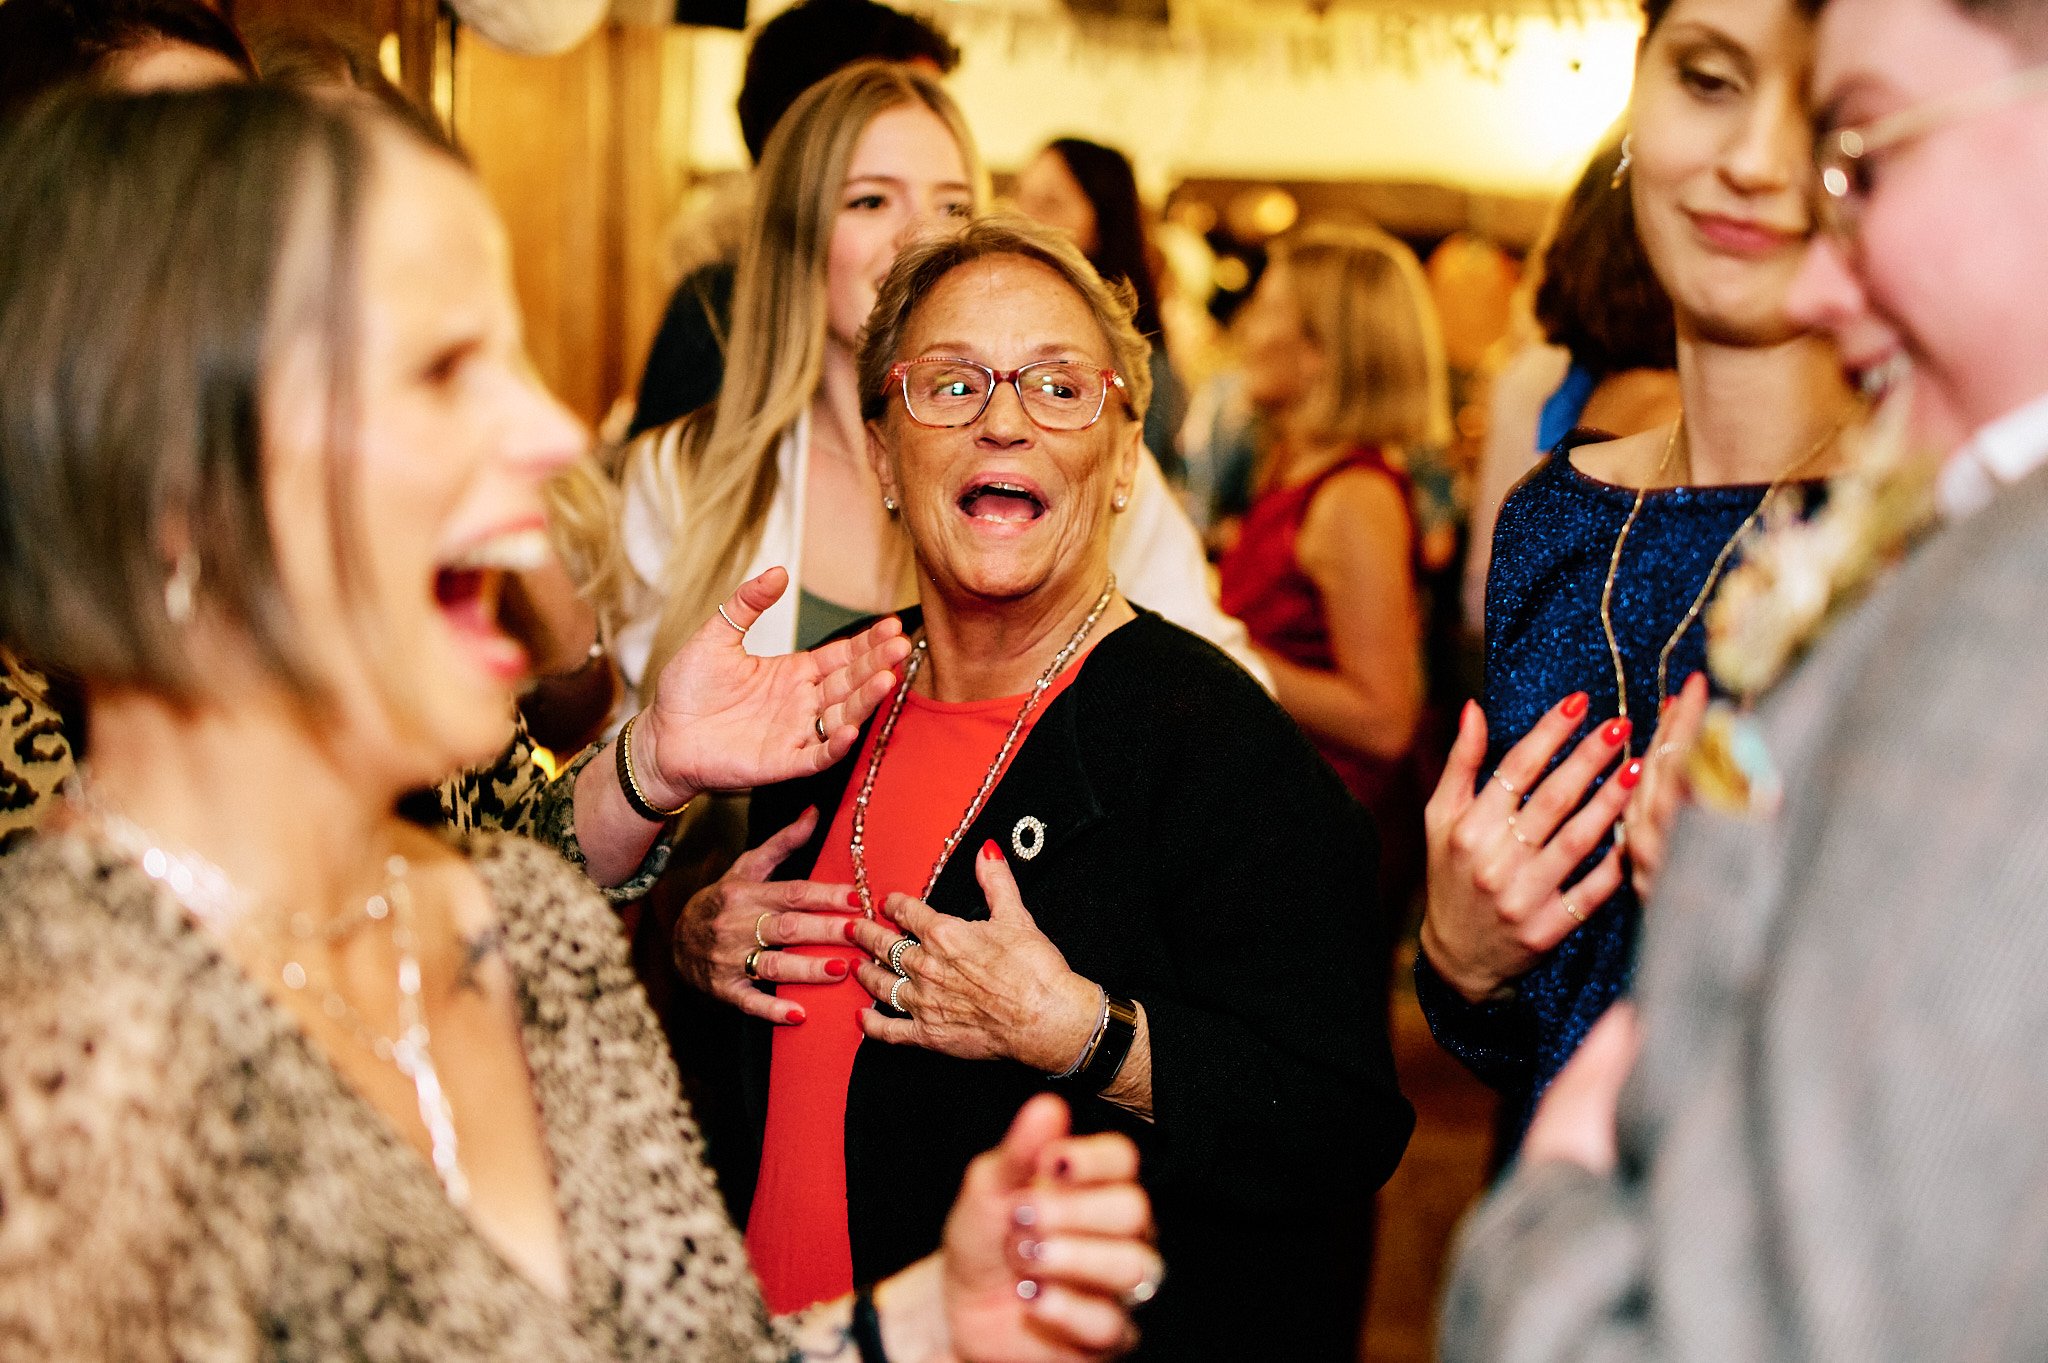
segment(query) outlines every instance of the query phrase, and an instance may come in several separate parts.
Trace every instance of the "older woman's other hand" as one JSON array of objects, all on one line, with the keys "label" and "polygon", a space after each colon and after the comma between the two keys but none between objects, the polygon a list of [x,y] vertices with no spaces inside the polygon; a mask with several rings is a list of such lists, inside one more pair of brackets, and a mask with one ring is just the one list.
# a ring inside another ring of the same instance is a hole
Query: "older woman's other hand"
[{"label": "older woman's other hand", "polygon": [[911,651],[895,617],[885,618],[859,635],[804,652],[774,657],[752,656],[743,646],[745,631],[788,589],[788,572],[776,567],[743,584],[660,671],[655,699],[634,734],[635,772],[652,804],[672,808],[699,791],[745,789],[816,773],[838,762],[859,739],[859,725],[894,688],[894,670]]},{"label": "older woman's other hand", "polygon": [[844,946],[844,915],[859,902],[851,887],[800,880],[776,882],[767,879],[787,856],[807,842],[817,821],[813,808],[759,846],[740,856],[724,877],[694,894],[677,921],[672,948],[679,971],[693,986],[748,1013],[779,1024],[802,1023],[804,1010],[756,987],[755,980],[779,983],[831,984],[844,979],[852,967],[848,958],[801,955],[782,949],[797,945]]},{"label": "older woman's other hand", "polygon": [[904,933],[915,943],[896,954],[901,976],[885,964],[863,963],[858,969],[859,982],[879,1001],[894,1001],[909,1017],[888,1017],[874,1007],[861,1013],[862,1032],[871,1039],[917,1046],[966,1059],[1010,1058],[1047,1073],[1064,1072],[1092,1035],[1102,1006],[1099,987],[1071,971],[1058,947],[1040,931],[1024,905],[1006,860],[992,841],[984,844],[974,868],[989,905],[990,917],[978,923],[943,914],[907,894],[890,895],[884,911],[903,931],[899,934],[878,921],[855,920],[846,924],[846,937],[883,963]]},{"label": "older woman's other hand", "polygon": [[1138,1154],[1131,1142],[1118,1135],[1070,1137],[1067,1107],[1055,1096],[1041,1094],[1021,1108],[1002,1145],[971,1163],[944,1232],[942,1256],[946,1315],[955,1353],[971,1363],[1078,1363],[1111,1357],[1136,1343],[1131,1307],[1151,1298],[1164,1278],[1164,1266],[1153,1245],[1149,1201],[1137,1182]]},{"label": "older woman's other hand", "polygon": [[1563,883],[1615,824],[1640,777],[1641,763],[1629,762],[1588,801],[1584,795],[1595,778],[1626,753],[1627,720],[1603,724],[1546,777],[1545,768],[1585,714],[1586,696],[1579,692],[1556,705],[1504,756],[1494,777],[1475,795],[1474,782],[1486,749],[1486,720],[1477,706],[1468,702],[1441,780],[1425,811],[1428,846],[1428,898],[1419,941],[1430,963],[1461,995],[1476,1003],[1526,971],[1609,898],[1622,881],[1618,846],[1574,885]]},{"label": "older woman's other hand", "polygon": [[1613,1172],[1617,1158],[1616,1118],[1620,1091],[1634,1065],[1640,1046],[1639,1026],[1634,1006],[1625,1000],[1613,1004],[1592,1027],[1576,1053],[1551,1084],[1537,1108],[1519,1155],[1524,1163],[1551,1160],[1572,1162],[1603,1175]]},{"label": "older woman's other hand", "polygon": [[1693,673],[1660,716],[1654,743],[1643,762],[1643,779],[1633,793],[1622,822],[1633,885],[1641,902],[1648,903],[1666,859],[1670,831],[1678,811],[1690,793],[1685,771],[1688,754],[1699,735],[1709,703],[1709,689],[1704,673]]}]

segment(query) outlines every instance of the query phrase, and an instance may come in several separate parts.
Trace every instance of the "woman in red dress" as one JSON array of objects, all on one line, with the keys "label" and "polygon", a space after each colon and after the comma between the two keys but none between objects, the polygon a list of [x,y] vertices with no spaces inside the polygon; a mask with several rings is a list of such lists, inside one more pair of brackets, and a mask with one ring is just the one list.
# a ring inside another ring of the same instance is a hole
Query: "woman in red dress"
[{"label": "woman in red dress", "polygon": [[1439,329],[1421,269],[1409,248],[1376,229],[1315,229],[1280,245],[1244,319],[1250,396],[1267,414],[1275,439],[1261,460],[1255,497],[1236,543],[1221,565],[1223,609],[1244,623],[1274,676],[1278,698],[1379,824],[1382,902],[1397,917],[1421,884],[1423,785],[1413,750],[1424,697],[1416,528],[1401,453],[1448,436],[1447,381]]}]

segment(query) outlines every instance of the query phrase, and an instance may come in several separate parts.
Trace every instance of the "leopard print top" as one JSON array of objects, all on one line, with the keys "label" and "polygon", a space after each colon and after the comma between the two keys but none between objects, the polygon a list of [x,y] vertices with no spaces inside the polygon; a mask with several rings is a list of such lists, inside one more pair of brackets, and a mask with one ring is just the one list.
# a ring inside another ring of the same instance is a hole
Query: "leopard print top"
[{"label": "leopard print top", "polygon": [[[600,749],[594,745],[549,780],[522,721],[517,723],[510,745],[493,765],[457,773],[435,791],[441,824],[459,833],[493,829],[535,838],[581,870],[585,863],[574,829],[573,799],[576,777]],[[74,769],[73,749],[59,715],[45,697],[40,676],[0,654],[0,770],[0,854],[41,824]],[[658,840],[632,878],[601,892],[614,903],[642,896],[665,868],[672,852],[667,840]]]},{"label": "leopard print top", "polygon": [[737,1233],[703,1160],[702,1144],[613,920],[588,885],[546,850],[518,839],[484,834],[469,849],[505,924],[504,951],[517,983],[522,1033],[554,1171],[573,1280],[567,1303],[546,1296],[508,1265],[447,1200],[432,1170],[351,1088],[290,1018],[136,867],[74,832],[30,838],[0,869],[0,1235],[0,1353],[56,1363],[355,1359],[452,1363],[677,1359],[697,1363],[769,1363],[791,1355],[784,1327],[768,1318]]}]

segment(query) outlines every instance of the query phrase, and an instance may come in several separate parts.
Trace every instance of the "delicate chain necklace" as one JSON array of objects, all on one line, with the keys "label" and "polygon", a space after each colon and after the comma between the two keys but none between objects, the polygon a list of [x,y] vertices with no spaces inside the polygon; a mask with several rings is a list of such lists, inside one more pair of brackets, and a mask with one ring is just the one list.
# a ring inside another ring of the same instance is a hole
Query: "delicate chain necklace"
[{"label": "delicate chain necklace", "polygon": [[[323,924],[306,912],[293,913],[287,925],[295,944],[277,972],[285,987],[299,994],[317,987],[322,1014],[346,1028],[359,1045],[399,1071],[414,1087],[419,1113],[430,1139],[431,1161],[451,1203],[461,1209],[469,1202],[469,1184],[461,1165],[453,1112],[434,1063],[422,999],[416,925],[406,857],[394,853],[385,860],[386,886],[360,904]],[[249,898],[219,866],[190,849],[172,848],[142,826],[86,797],[78,802],[103,842],[135,862],[188,912],[224,940],[248,918]],[[325,965],[308,947],[325,947],[364,921],[390,921],[397,966],[399,1036],[392,1039],[373,1029],[335,985]],[[304,961],[319,963],[318,979]]]},{"label": "delicate chain necklace", "polygon": [[[1092,632],[1114,595],[1117,583],[1113,574],[1089,613],[1036,681],[960,821],[945,840],[919,898],[928,899],[950,857],[987,800],[1023,728],[1049,688]],[[868,878],[864,839],[867,809],[882,760],[913,683],[928,654],[928,640],[921,631],[875,743],[854,803],[851,831],[851,849],[857,892],[865,918],[875,918],[875,908]]]},{"label": "delicate chain necklace", "polygon": [[[1844,421],[1830,430],[1807,452],[1772,480],[1759,502],[1722,545],[1705,580],[1658,654],[1657,691],[1660,712],[1668,696],[1668,665],[1671,656],[1704,607],[1732,553],[1781,488],[1838,439],[1846,425]],[[1616,678],[1619,718],[1629,718],[1627,678],[1622,654],[1612,622],[1611,601],[1625,544],[1643,506],[1650,485],[1638,487],[1634,501],[1614,544],[1600,598],[1599,615]],[[1661,483],[1670,466],[1685,421],[1682,412],[1675,424],[1650,483]]]}]

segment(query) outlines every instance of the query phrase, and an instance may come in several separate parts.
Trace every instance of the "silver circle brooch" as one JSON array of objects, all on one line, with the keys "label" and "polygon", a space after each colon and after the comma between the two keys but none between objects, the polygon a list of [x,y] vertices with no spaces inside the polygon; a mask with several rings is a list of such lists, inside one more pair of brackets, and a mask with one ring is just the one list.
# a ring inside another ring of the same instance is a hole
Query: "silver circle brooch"
[{"label": "silver circle brooch", "polygon": [[1011,846],[1017,857],[1027,861],[1035,858],[1045,848],[1046,826],[1038,819],[1028,815],[1018,820],[1011,833]]}]

